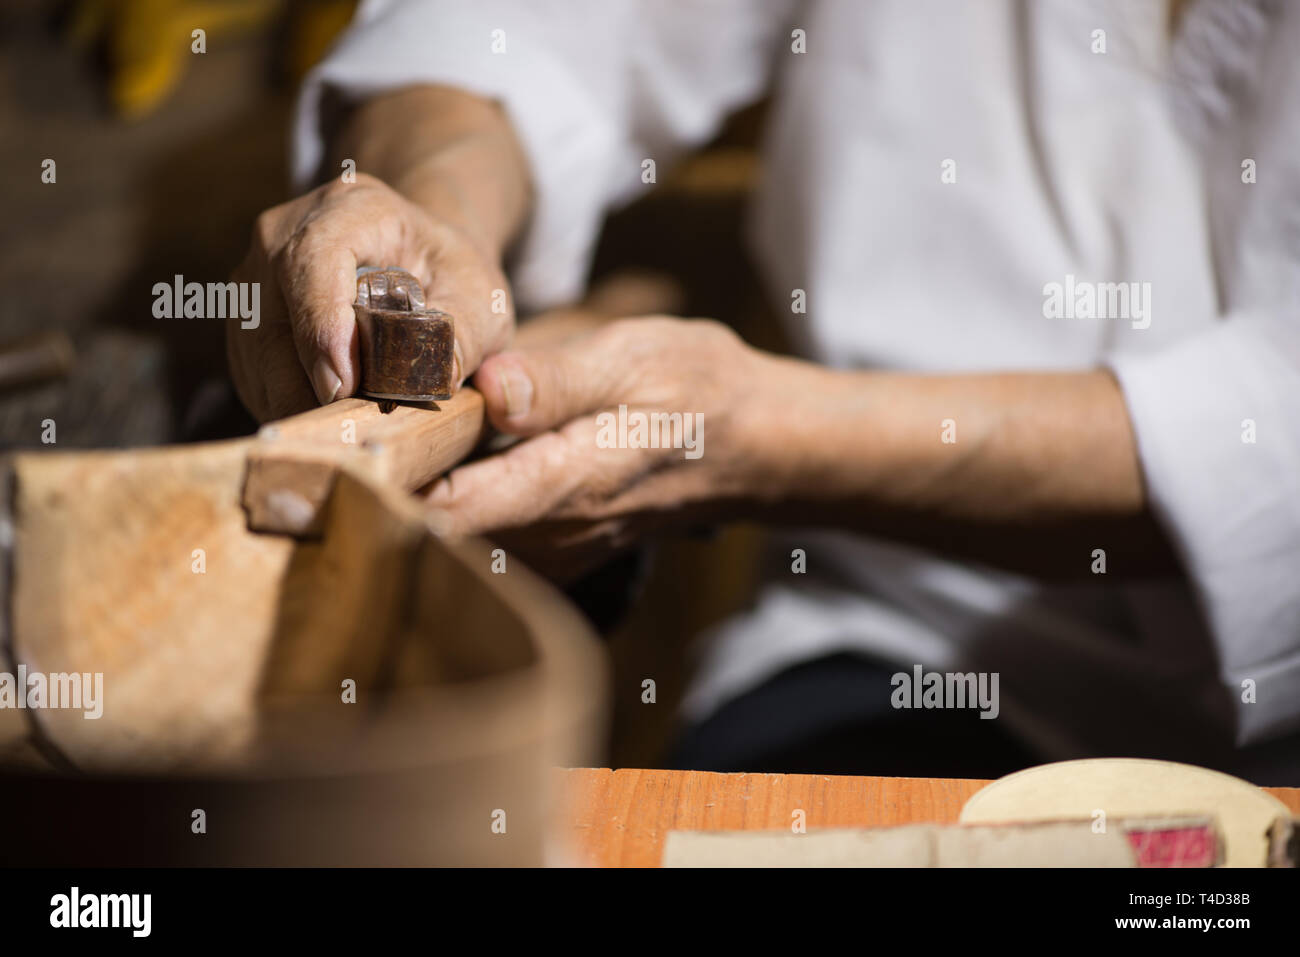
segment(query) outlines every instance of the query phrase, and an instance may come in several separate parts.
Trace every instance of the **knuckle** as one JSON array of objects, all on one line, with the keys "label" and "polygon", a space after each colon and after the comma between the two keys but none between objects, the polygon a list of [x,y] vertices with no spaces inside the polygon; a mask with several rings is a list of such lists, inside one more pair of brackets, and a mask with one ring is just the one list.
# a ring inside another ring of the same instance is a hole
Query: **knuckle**
[{"label": "knuckle", "polygon": [[336,204],[346,202],[360,202],[373,203],[377,201],[379,194],[393,194],[391,188],[376,176],[357,170],[354,182],[344,182],[338,177],[316,188],[316,196],[319,204]]},{"label": "knuckle", "polygon": [[698,319],[691,321],[691,325],[698,330],[705,340],[720,345],[732,345],[741,342],[741,338],[735,330],[724,323],[713,319]]},{"label": "knuckle", "polygon": [[275,255],[275,263],[282,277],[289,277],[296,271],[295,267],[300,263],[310,261],[320,239],[320,229],[317,219],[308,217],[298,224]]},{"label": "knuckle", "polygon": [[296,258],[311,239],[314,233],[314,221],[309,219],[298,224],[285,242],[283,249],[289,258]]},{"label": "knuckle", "polygon": [[283,244],[270,255],[269,260],[279,280],[281,287],[287,295],[291,292],[290,287],[291,267],[294,257],[294,252],[292,240]]},{"label": "knuckle", "polygon": [[657,318],[626,318],[613,320],[599,333],[601,351],[619,356],[625,366],[635,366],[645,362],[653,362],[672,346],[672,338],[664,334],[667,330]]},{"label": "knuckle", "polygon": [[[356,174],[355,181],[351,186],[356,187],[363,187],[369,189],[381,189],[387,191],[390,189],[385,182],[376,176],[364,171],[358,170]],[[340,182],[339,185],[345,187],[349,185]]]},{"label": "knuckle", "polygon": [[262,212],[255,218],[251,233],[250,246],[268,258],[275,247],[276,241],[279,231],[281,212],[279,207],[273,207]]},{"label": "knuckle", "polygon": [[646,324],[647,320],[632,318],[618,318],[608,322],[594,334],[600,345],[626,348],[645,341],[647,329]]},{"label": "knuckle", "polygon": [[334,177],[317,187],[314,191],[314,196],[318,203],[336,199],[353,191],[365,184],[365,174],[358,171],[354,182],[345,182],[339,177]]},{"label": "knuckle", "polygon": [[332,179],[316,188],[314,197],[318,203],[333,200],[346,193],[360,184],[360,174],[358,174],[358,183],[345,183],[337,178]]}]

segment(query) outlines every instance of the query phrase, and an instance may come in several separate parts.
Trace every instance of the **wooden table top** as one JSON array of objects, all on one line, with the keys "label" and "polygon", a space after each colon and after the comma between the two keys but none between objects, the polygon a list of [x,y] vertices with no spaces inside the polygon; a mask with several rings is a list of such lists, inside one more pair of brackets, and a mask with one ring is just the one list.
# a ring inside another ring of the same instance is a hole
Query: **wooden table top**
[{"label": "wooden table top", "polygon": [[[557,769],[577,864],[591,866],[659,867],[665,838],[669,830],[740,830],[789,829],[795,809],[803,809],[807,828],[875,827],[917,823],[955,823],[966,800],[989,782],[984,780],[903,778],[752,773],[730,774],[688,771],[583,769]],[[1266,788],[1296,814],[1300,816],[1300,788]]]}]

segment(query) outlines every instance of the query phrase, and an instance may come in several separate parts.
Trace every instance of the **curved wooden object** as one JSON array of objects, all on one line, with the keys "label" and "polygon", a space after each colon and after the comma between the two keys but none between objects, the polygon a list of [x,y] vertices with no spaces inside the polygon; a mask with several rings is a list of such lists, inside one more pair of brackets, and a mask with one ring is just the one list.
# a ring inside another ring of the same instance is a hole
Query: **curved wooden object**
[{"label": "curved wooden object", "polygon": [[[476,433],[482,399],[463,399],[451,438],[444,446],[400,448],[374,438],[444,413],[415,409],[357,421],[367,440],[327,461],[331,476],[318,517],[319,539],[306,541],[250,531],[242,501],[256,467],[269,469],[266,438],[154,450],[16,455],[11,461],[10,562],[5,669],[104,673],[103,717],[87,721],[80,711],[48,710],[0,713],[0,736],[43,738],[42,752],[81,772],[70,778],[48,773],[0,781],[0,811],[27,821],[63,806],[77,822],[61,830],[65,859],[48,832],[32,831],[32,860],[86,863],[93,847],[104,863],[541,863],[550,764],[583,761],[604,717],[604,659],[586,623],[558,593],[513,561],[497,575],[486,543],[442,541],[426,526],[420,502],[400,489],[437,475]],[[298,449],[298,428],[314,429],[320,417],[312,413],[281,423],[275,449]],[[189,834],[191,808],[204,808],[221,838],[200,843]],[[6,837],[9,860],[24,860],[21,835]],[[386,464],[382,470],[353,467],[358,454]],[[491,829],[497,810],[506,814],[506,836]],[[343,701],[346,681],[356,682],[355,704]],[[357,409],[340,402],[320,412]]]}]

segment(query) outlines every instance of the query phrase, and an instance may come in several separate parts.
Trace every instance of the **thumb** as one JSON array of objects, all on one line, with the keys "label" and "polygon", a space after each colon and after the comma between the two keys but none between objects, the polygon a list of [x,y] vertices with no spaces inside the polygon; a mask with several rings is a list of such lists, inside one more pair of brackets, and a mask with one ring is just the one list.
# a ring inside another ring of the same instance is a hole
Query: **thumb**
[{"label": "thumb", "polygon": [[484,397],[488,418],[498,430],[513,435],[528,436],[558,428],[573,419],[599,410],[617,399],[623,382],[616,355],[610,354],[599,336],[591,336],[561,345],[533,350],[513,350],[495,354],[483,361],[474,378],[474,384]]}]

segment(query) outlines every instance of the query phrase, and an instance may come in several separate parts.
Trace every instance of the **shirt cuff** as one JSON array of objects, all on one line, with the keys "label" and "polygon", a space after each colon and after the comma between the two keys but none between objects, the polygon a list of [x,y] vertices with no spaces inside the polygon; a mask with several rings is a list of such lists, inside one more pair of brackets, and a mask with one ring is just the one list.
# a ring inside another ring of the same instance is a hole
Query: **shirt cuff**
[{"label": "shirt cuff", "polygon": [[1300,330],[1285,328],[1269,318],[1240,316],[1221,322],[1216,328],[1156,354],[1116,356],[1109,363],[1125,394],[1153,509],[1177,550],[1200,600],[1218,651],[1223,681],[1237,708],[1237,743],[1248,744],[1300,726],[1300,493]]}]

